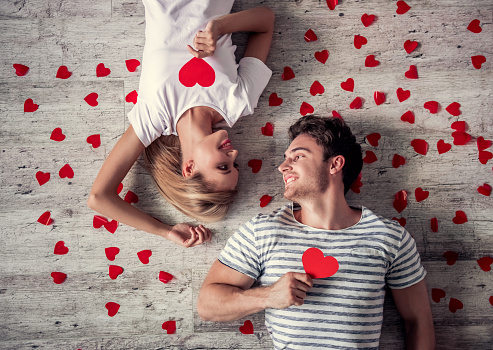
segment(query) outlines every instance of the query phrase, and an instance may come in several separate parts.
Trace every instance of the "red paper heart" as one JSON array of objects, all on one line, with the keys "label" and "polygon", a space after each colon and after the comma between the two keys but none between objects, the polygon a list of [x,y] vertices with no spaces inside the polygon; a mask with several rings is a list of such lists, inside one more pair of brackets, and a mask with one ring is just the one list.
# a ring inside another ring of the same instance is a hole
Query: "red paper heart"
[{"label": "red paper heart", "polygon": [[402,102],[406,100],[410,97],[411,93],[410,90],[403,90],[402,88],[398,88],[396,92],[399,102]]},{"label": "red paper heart", "polygon": [[315,33],[314,33],[312,29],[310,29],[305,33],[304,38],[306,42],[309,42],[318,40],[318,39]]},{"label": "red paper heart", "polygon": [[302,105],[300,107],[300,114],[303,116],[310,114],[314,112],[314,108],[309,104],[305,102],[302,102]]},{"label": "red paper heart", "polygon": [[444,291],[441,289],[436,288],[432,288],[432,300],[437,303],[439,303],[441,298],[444,298],[446,295],[445,291]]},{"label": "red paper heart", "polygon": [[477,191],[481,194],[485,196],[490,196],[491,194],[492,187],[489,185],[485,183],[482,186],[478,187]]},{"label": "red paper heart", "polygon": [[173,275],[167,272],[161,271],[159,273],[159,280],[165,284],[169,282],[173,279]]},{"label": "red paper heart", "polygon": [[65,273],[59,272],[52,272],[51,275],[52,279],[53,277],[53,282],[56,284],[60,284],[64,282],[66,280],[67,276]]},{"label": "red paper heart", "polygon": [[437,218],[432,218],[431,221],[431,226],[430,224],[432,232],[438,232],[438,222]]},{"label": "red paper heart", "polygon": [[493,306],[493,296],[490,296],[489,299],[490,304]]},{"label": "red paper heart", "polygon": [[443,256],[447,261],[447,265],[451,266],[455,264],[458,258],[459,252],[447,251],[443,254]]},{"label": "red paper heart", "polygon": [[338,261],[334,257],[330,256],[324,256],[323,252],[317,248],[313,247],[308,249],[303,253],[302,260],[303,265],[305,272],[313,278],[324,278],[329,277],[333,275],[338,271],[339,267]]},{"label": "red paper heart", "polygon": [[23,76],[27,74],[29,70],[29,67],[21,64],[13,64],[14,69],[17,76]]},{"label": "red paper heart", "polygon": [[332,117],[341,119],[342,121],[343,119],[339,113],[337,111],[333,110],[332,113]]},{"label": "red paper heart", "polygon": [[489,257],[488,255],[477,260],[477,262],[481,269],[482,270],[486,272],[490,271],[491,269],[491,265],[493,262],[493,258]]},{"label": "red paper heart", "polygon": [[379,133],[373,133],[366,136],[366,140],[367,140],[369,144],[375,147],[379,146],[378,145],[378,141],[380,140],[381,136]]},{"label": "red paper heart", "polygon": [[122,267],[115,265],[109,265],[109,274],[110,278],[114,280],[115,279],[121,274],[122,274],[124,270],[123,269]]},{"label": "red paper heart", "polygon": [[453,313],[455,313],[458,309],[462,309],[463,308],[463,304],[460,300],[453,298],[451,298],[449,302],[449,310]]},{"label": "red paper heart", "polygon": [[361,192],[360,189],[363,185],[362,181],[361,183],[362,174],[360,173],[358,176],[358,177],[353,183],[350,188],[353,192],[359,194]]},{"label": "red paper heart", "polygon": [[368,67],[375,67],[379,65],[380,63],[380,61],[376,60],[374,56],[375,55],[370,55],[366,57],[365,62],[365,66]]},{"label": "red paper heart", "polygon": [[362,46],[367,44],[367,39],[363,36],[359,35],[355,35],[354,38],[354,45],[356,49],[361,49]]},{"label": "red paper heart", "polygon": [[180,69],[179,74],[179,80],[184,86],[189,87],[193,87],[196,83],[203,87],[209,87],[213,85],[215,81],[215,72],[213,68],[203,59],[194,57],[189,61]]},{"label": "red paper heart", "polygon": [[260,199],[260,207],[262,207],[262,208],[268,205],[270,202],[272,198],[271,196],[267,195],[263,195]]},{"label": "red paper heart", "polygon": [[62,65],[62,66],[59,67],[56,74],[56,78],[63,79],[68,79],[72,74],[73,73],[69,71],[67,67]]},{"label": "red paper heart", "polygon": [[152,254],[152,251],[150,250],[143,250],[137,253],[137,254],[140,261],[144,264],[148,264],[149,263],[149,259]]},{"label": "red paper heart", "polygon": [[111,72],[111,71],[108,67],[107,69],[103,63],[99,63],[96,68],[96,73],[97,77],[103,77],[108,76]]},{"label": "red paper heart", "polygon": [[34,103],[33,100],[34,99],[29,98],[28,100],[27,98],[24,104],[24,112],[35,112],[39,107],[39,105]]},{"label": "red paper heart", "polygon": [[425,155],[427,154],[428,148],[428,144],[425,140],[421,139],[415,139],[411,141],[411,144],[415,151],[420,154]]},{"label": "red paper heart", "polygon": [[354,80],[352,78],[348,78],[346,81],[341,83],[341,88],[346,91],[353,92],[354,90]]},{"label": "red paper heart", "polygon": [[398,191],[394,196],[393,208],[399,213],[401,213],[407,206],[407,192],[404,190],[400,190],[402,191]]},{"label": "red paper heart", "polygon": [[485,140],[483,136],[479,136],[477,140],[477,146],[479,151],[482,151],[488,148],[492,145],[492,141],[490,140]]},{"label": "red paper heart", "polygon": [[258,159],[253,159],[249,160],[247,165],[252,168],[252,173],[257,173],[260,171],[262,164],[262,160]]},{"label": "red paper heart", "polygon": [[132,91],[126,95],[125,100],[126,102],[136,104],[137,102],[138,94],[136,90],[134,90]]},{"label": "red paper heart", "polygon": [[465,121],[456,121],[451,124],[451,128],[457,131],[465,132],[467,128],[467,125]]},{"label": "red paper heart", "polygon": [[485,56],[481,55],[476,55],[478,56],[472,56],[471,59],[472,63],[474,67],[474,68],[479,69],[483,66],[481,65],[486,62],[486,60]]},{"label": "red paper heart", "polygon": [[295,76],[294,72],[293,71],[290,67],[286,66],[283,71],[282,76],[282,80],[286,81],[289,80],[293,79]]},{"label": "red paper heart", "polygon": [[70,178],[70,179],[74,177],[74,172],[70,165],[69,164],[65,164],[59,171],[59,174],[60,178]]},{"label": "red paper heart", "polygon": [[438,153],[441,154],[448,152],[451,149],[452,145],[448,143],[447,143],[442,139],[438,141],[437,144]]},{"label": "red paper heart", "polygon": [[96,134],[92,135],[91,134],[88,138],[87,136],[86,142],[92,145],[93,148],[98,148],[101,144],[100,134]]},{"label": "red paper heart", "polygon": [[117,188],[117,194],[118,194],[122,191],[123,187],[123,185],[124,184],[120,183]]},{"label": "red paper heart", "polygon": [[424,103],[424,108],[429,110],[430,113],[434,114],[438,113],[440,106],[438,102],[436,101],[428,101]]},{"label": "red paper heart", "polygon": [[326,0],[327,6],[328,6],[330,10],[334,10],[335,8],[338,4],[338,0]]},{"label": "red paper heart", "polygon": [[50,180],[50,173],[44,173],[40,171],[38,171],[35,176],[40,186],[41,186]]},{"label": "red paper heart", "polygon": [[314,96],[318,94],[323,94],[325,90],[321,83],[317,81],[314,81],[310,88],[310,93],[313,97]]},{"label": "red paper heart", "polygon": [[461,106],[458,102],[454,102],[447,106],[446,109],[450,114],[454,116],[458,116],[461,114],[460,107]]},{"label": "red paper heart", "polygon": [[59,255],[64,255],[68,253],[69,251],[69,250],[65,245],[64,241],[58,241],[55,246],[54,249],[54,254]]},{"label": "red paper heart", "polygon": [[406,40],[404,44],[404,48],[408,54],[409,54],[414,51],[417,47],[418,46],[418,42],[416,41]]},{"label": "red paper heart", "polygon": [[468,133],[459,131],[456,131],[452,133],[453,138],[454,138],[453,144],[456,145],[464,145],[468,143],[471,139],[471,137]]},{"label": "red paper heart", "polygon": [[405,158],[397,154],[394,154],[392,161],[392,166],[397,169],[400,166],[405,164]]},{"label": "red paper heart", "polygon": [[117,254],[119,254],[120,250],[119,248],[115,247],[108,247],[106,248],[105,249],[105,254],[108,260],[113,261],[115,260]]},{"label": "red paper heart", "polygon": [[262,135],[267,136],[273,136],[273,132],[274,128],[273,124],[272,124],[269,122],[268,121],[264,127],[261,127],[261,131]]},{"label": "red paper heart", "polygon": [[473,19],[469,24],[467,28],[470,31],[474,33],[479,33],[483,30],[482,29],[480,26],[480,20],[476,19]]},{"label": "red paper heart", "polygon": [[403,14],[405,14],[411,7],[404,1],[397,1],[397,8],[396,13],[400,15]]},{"label": "red paper heart", "polygon": [[366,13],[362,15],[361,20],[361,21],[365,27],[367,27],[372,24],[375,19],[375,15],[369,15]]},{"label": "red paper heart", "polygon": [[429,194],[429,191],[426,191],[419,187],[415,189],[415,197],[417,202],[420,202],[428,198]]},{"label": "red paper heart", "polygon": [[83,99],[87,102],[86,103],[93,107],[97,106],[98,104],[98,100],[97,102],[98,96],[98,94],[94,92],[89,94]]},{"label": "red paper heart", "polygon": [[493,153],[492,153],[488,151],[479,151],[479,153],[478,158],[481,164],[487,164],[488,160],[492,159],[493,157]]},{"label": "red paper heart", "polygon": [[279,97],[278,97],[277,93],[272,93],[269,97],[269,106],[279,106],[283,103],[283,99]]},{"label": "red paper heart", "polygon": [[115,233],[118,227],[118,222],[115,220],[113,220],[108,222],[103,225],[107,231],[108,231],[113,234]]},{"label": "red paper heart", "polygon": [[393,217],[392,220],[394,220],[398,222],[402,227],[405,227],[406,223],[406,219],[404,218],[399,218]]},{"label": "red paper heart", "polygon": [[124,199],[127,203],[131,204],[134,203],[138,203],[139,199],[137,195],[133,192],[129,190],[125,196]]},{"label": "red paper heart", "polygon": [[374,99],[377,106],[382,104],[386,101],[386,97],[384,93],[383,92],[375,91],[374,94]]},{"label": "red paper heart", "polygon": [[118,303],[113,302],[109,302],[107,303],[106,303],[105,307],[108,311],[108,316],[112,317],[118,313],[120,306]]},{"label": "red paper heart", "polygon": [[417,69],[415,65],[411,65],[408,71],[405,72],[405,77],[409,79],[418,79],[418,74]]},{"label": "red paper heart", "polygon": [[351,102],[350,107],[352,109],[360,109],[362,107],[363,103],[362,99],[359,97],[357,97]]},{"label": "red paper heart", "polygon": [[174,334],[176,331],[176,321],[172,320],[173,321],[167,321],[162,324],[162,329],[167,331],[167,334]]},{"label": "red paper heart", "polygon": [[456,211],[456,215],[453,219],[452,221],[456,224],[463,224],[468,221],[466,214],[462,211],[458,210],[460,211]]},{"label": "red paper heart", "polygon": [[364,159],[363,157],[363,162],[369,164],[373,163],[378,160],[374,152],[369,150],[367,150]]},{"label": "red paper heart", "polygon": [[103,217],[98,215],[94,215],[93,220],[93,227],[98,229],[105,225],[108,221],[107,219]]},{"label": "red paper heart", "polygon": [[401,120],[405,122],[407,122],[411,124],[414,124],[415,120],[415,117],[412,111],[407,111],[401,116]]},{"label": "red paper heart", "polygon": [[55,128],[52,132],[50,138],[52,140],[60,142],[64,140],[66,136],[62,133],[62,129],[60,128]]},{"label": "red paper heart", "polygon": [[128,71],[131,72],[135,72],[137,68],[140,64],[140,61],[136,59],[129,59],[125,61],[126,66]]},{"label": "red paper heart", "polygon": [[325,64],[329,56],[329,51],[327,50],[323,50],[320,52],[315,52],[314,56],[316,60],[317,60],[322,63]]},{"label": "red paper heart", "polygon": [[37,221],[42,224],[47,226],[52,224],[53,222],[53,220],[51,218],[51,213],[48,211],[46,211],[39,217]]},{"label": "red paper heart", "polygon": [[240,326],[239,329],[242,334],[254,334],[254,328],[252,322],[249,320],[244,321],[244,322],[243,326]]}]

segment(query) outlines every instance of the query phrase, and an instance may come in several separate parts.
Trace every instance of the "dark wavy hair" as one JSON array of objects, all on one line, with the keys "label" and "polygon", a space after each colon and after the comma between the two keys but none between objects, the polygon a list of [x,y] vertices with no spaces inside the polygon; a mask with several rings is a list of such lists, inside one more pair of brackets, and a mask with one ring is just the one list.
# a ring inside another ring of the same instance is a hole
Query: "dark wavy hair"
[{"label": "dark wavy hair", "polygon": [[345,163],[342,170],[343,174],[344,192],[346,194],[355,180],[356,180],[362,169],[363,161],[361,146],[357,143],[354,135],[344,121],[338,118],[328,117],[321,117],[313,115],[308,115],[297,120],[289,129],[289,136],[291,141],[301,134],[305,134],[315,139],[318,145],[323,148],[323,161],[327,162],[330,158],[341,154],[345,158]]}]

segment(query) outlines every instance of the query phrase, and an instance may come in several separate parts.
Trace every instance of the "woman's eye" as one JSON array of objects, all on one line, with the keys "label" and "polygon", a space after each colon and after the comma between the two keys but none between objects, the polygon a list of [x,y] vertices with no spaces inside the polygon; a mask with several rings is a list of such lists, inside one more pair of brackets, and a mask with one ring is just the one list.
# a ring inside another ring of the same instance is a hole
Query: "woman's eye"
[{"label": "woman's eye", "polygon": [[234,168],[238,169],[239,167],[237,163],[235,162],[234,161],[233,166]]},{"label": "woman's eye", "polygon": [[228,170],[228,166],[226,165],[222,165],[217,167],[219,168],[217,169],[224,171]]}]

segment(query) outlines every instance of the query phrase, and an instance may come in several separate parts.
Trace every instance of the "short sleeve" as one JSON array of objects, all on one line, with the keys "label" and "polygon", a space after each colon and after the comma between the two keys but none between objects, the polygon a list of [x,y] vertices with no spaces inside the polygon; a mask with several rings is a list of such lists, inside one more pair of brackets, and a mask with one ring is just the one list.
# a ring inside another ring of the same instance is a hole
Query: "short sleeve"
[{"label": "short sleeve", "polygon": [[136,134],[145,147],[147,147],[155,140],[163,134],[167,134],[166,131],[167,127],[163,125],[161,119],[146,102],[139,97],[138,101],[131,111],[127,115],[130,122]]},{"label": "short sleeve", "polygon": [[415,241],[407,230],[403,228],[403,234],[396,255],[391,264],[387,272],[386,277],[387,285],[392,289],[401,289],[409,287],[421,281],[426,276],[426,272],[421,263],[420,256],[416,248]]},{"label": "short sleeve", "polygon": [[260,267],[259,256],[256,245],[255,235],[254,233],[255,221],[251,220],[239,228],[229,239],[225,247],[220,254],[218,258],[221,263],[255,280],[260,276]]},{"label": "short sleeve", "polygon": [[272,71],[260,60],[254,57],[245,57],[240,60],[238,70],[238,75],[240,87],[243,89],[246,94],[249,103],[250,109],[248,114],[252,114],[254,108],[256,108],[260,96],[267,85],[272,75]]}]

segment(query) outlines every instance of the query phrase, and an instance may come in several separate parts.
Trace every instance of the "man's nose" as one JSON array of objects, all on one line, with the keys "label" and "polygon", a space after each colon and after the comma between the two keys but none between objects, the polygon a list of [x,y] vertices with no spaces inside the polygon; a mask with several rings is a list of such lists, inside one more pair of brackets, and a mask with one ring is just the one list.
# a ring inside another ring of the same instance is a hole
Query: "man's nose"
[{"label": "man's nose", "polygon": [[291,167],[288,160],[289,159],[285,159],[278,168],[278,170],[282,173],[283,173],[288,170],[292,168]]}]

